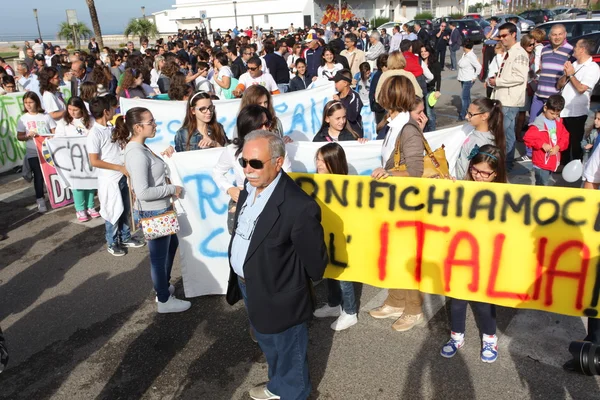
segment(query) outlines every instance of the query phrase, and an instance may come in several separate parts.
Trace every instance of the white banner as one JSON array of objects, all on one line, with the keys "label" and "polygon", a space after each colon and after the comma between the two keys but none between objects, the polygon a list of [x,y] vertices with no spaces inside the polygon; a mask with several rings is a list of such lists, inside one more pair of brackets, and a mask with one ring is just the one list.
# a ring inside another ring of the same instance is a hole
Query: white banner
[{"label": "white banner", "polygon": [[87,136],[57,136],[46,141],[46,145],[51,155],[54,166],[58,174],[67,187],[74,189],[97,189],[97,178],[96,169],[91,166],[87,149]]},{"label": "white banner", "polygon": [[[185,295],[191,297],[212,294],[225,294],[229,271],[227,256],[228,245],[230,237],[226,225],[229,197],[218,188],[212,177],[212,169],[220,156],[222,149],[209,149],[178,153],[168,160],[173,183],[184,187],[184,195],[179,208],[181,230],[178,235],[180,240],[180,256]],[[351,174],[369,175],[373,169],[381,166],[381,149],[382,141],[372,141],[365,144],[354,142],[340,142],[345,150]],[[306,141],[298,141],[285,146],[291,161],[293,172],[315,172],[314,158],[317,149],[326,143],[314,143]],[[456,127],[425,134],[433,150],[445,144],[448,163],[453,166],[456,161],[460,147],[465,137],[462,127]]]},{"label": "white banner", "polygon": [[22,113],[22,99],[25,92],[17,92],[0,96],[0,173],[7,171],[17,166],[22,166],[25,153],[25,142],[18,141],[17,136],[17,122]]}]

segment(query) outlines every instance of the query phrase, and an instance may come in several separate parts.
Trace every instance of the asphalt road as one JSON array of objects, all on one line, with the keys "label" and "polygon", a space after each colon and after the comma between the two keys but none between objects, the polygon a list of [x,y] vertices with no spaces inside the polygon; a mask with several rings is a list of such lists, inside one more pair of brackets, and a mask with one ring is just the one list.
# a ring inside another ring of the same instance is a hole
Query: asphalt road
[{"label": "asphalt road", "polygon": [[[208,296],[192,299],[192,308],[183,314],[157,315],[151,283],[147,248],[131,249],[128,256],[117,258],[107,254],[101,221],[77,223],[72,206],[40,215],[36,213],[33,189],[15,174],[0,175],[0,228],[8,231],[9,239],[0,243],[0,324],[5,332],[11,354],[10,366],[0,377],[0,399],[249,399],[247,392],[253,386],[267,380],[267,367],[259,348],[248,336],[246,313],[242,305],[228,306],[222,296]],[[568,358],[567,344],[586,335],[583,319],[541,312],[498,308],[500,356],[495,364],[486,364],[479,360],[479,336],[477,326],[469,310],[467,324],[467,344],[453,359],[444,359],[438,354],[449,333],[449,310],[442,296],[426,296],[427,324],[404,333],[391,330],[392,320],[374,320],[365,312],[383,302],[385,290],[358,284],[356,290],[360,303],[359,324],[338,334],[329,328],[332,319],[311,322],[309,354],[314,399],[600,399],[600,379],[565,373],[559,366]],[[456,122],[456,101],[460,94],[455,72],[444,71],[443,96],[437,107],[439,128]],[[512,183],[531,184],[530,165],[520,163],[511,176]],[[317,285],[317,293],[321,301],[325,300],[325,285]],[[473,96],[483,95],[483,85],[476,83]],[[182,296],[183,290],[177,275],[177,293]],[[179,274],[179,264],[176,260],[175,274]]]}]

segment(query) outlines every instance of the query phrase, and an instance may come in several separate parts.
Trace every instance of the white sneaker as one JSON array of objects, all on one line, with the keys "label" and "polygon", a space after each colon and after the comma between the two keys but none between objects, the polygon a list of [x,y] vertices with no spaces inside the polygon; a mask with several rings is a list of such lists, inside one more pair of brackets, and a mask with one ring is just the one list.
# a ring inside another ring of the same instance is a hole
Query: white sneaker
[{"label": "white sneaker", "polygon": [[346,329],[358,323],[356,312],[355,314],[348,314],[342,311],[340,316],[331,325],[331,329],[337,331],[341,331]]},{"label": "white sneaker", "polygon": [[45,213],[48,211],[47,208],[44,198],[40,198],[36,200],[39,214],[40,213]]},{"label": "white sneaker", "polygon": [[[174,295],[175,289],[174,285],[170,285],[169,288],[169,292],[172,297],[173,293]],[[158,299],[156,295],[155,297],[155,302],[157,302],[158,304]]]},{"label": "white sneaker", "polygon": [[337,317],[341,315],[341,306],[332,307],[327,304],[326,304],[321,307],[315,310],[313,314],[315,317],[320,318],[333,317]]},{"label": "white sneaker", "polygon": [[178,299],[174,296],[171,296],[168,301],[164,303],[158,302],[158,313],[173,313],[182,312],[188,310],[191,306],[191,302],[183,300]]}]

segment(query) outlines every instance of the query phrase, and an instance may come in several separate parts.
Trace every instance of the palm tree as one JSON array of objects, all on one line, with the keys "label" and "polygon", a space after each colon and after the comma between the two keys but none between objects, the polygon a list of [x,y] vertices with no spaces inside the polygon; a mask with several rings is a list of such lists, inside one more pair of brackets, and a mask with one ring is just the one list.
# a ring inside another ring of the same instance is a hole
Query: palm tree
[{"label": "palm tree", "polygon": [[96,11],[94,0],[86,0],[86,2],[88,6],[93,27],[95,36],[98,44],[100,48],[104,47],[103,42],[101,30],[98,18]]},{"label": "palm tree", "polygon": [[132,18],[128,24],[124,32],[124,36],[128,37],[131,35],[140,37],[145,36],[155,38],[159,33],[157,27],[155,23],[147,19],[140,19]]},{"label": "palm tree", "polygon": [[79,41],[82,36],[85,39],[92,37],[92,31],[83,22],[79,22],[74,25],[69,25],[69,23],[65,21],[59,25],[59,30],[57,33],[57,37],[60,39],[64,39],[72,41],[74,46],[79,49]]}]

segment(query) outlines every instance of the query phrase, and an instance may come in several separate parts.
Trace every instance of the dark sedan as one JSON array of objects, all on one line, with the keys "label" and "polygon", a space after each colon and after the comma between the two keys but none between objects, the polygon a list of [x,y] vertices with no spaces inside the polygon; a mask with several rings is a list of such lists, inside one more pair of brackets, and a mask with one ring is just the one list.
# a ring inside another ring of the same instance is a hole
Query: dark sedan
[{"label": "dark sedan", "polygon": [[448,21],[448,24],[455,23],[457,28],[462,34],[465,39],[469,39],[475,43],[480,43],[484,41],[483,28],[475,20],[471,19],[453,20]]}]

